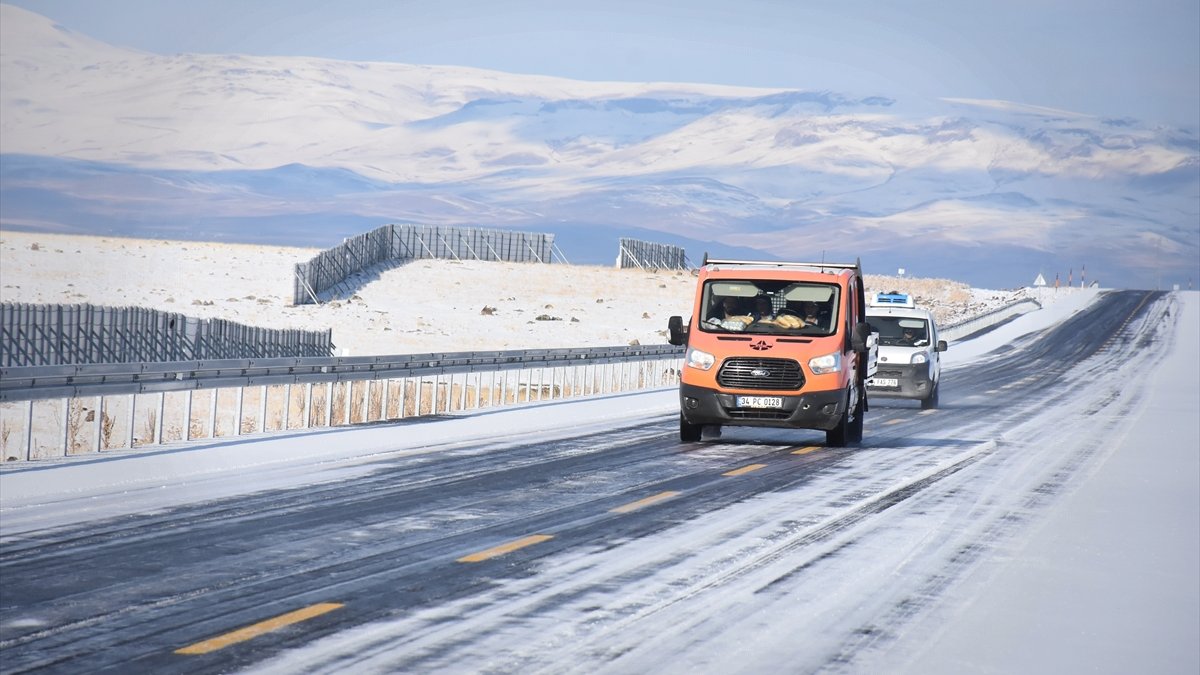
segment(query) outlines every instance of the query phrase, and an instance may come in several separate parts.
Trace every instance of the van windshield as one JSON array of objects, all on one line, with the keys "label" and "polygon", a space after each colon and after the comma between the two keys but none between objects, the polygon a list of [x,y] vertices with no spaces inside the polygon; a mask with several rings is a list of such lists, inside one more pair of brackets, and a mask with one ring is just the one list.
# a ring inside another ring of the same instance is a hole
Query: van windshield
[{"label": "van windshield", "polygon": [[867,320],[872,327],[873,332],[879,333],[879,345],[884,346],[914,346],[918,347],[930,344],[930,333],[927,320],[922,318],[868,315]]},{"label": "van windshield", "polygon": [[721,279],[707,281],[702,294],[701,330],[708,332],[735,332],[751,334],[776,334],[821,336],[834,334],[838,324],[839,286],[831,284],[777,280],[739,280]]}]

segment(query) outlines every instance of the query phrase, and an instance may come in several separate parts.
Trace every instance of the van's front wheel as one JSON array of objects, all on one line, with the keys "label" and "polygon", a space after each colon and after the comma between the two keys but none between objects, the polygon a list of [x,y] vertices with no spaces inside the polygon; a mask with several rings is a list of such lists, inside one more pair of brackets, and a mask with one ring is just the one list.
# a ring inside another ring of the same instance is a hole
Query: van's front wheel
[{"label": "van's front wheel", "polygon": [[939,408],[939,391],[940,387],[939,384],[935,384],[933,389],[929,396],[921,400],[921,407],[926,410]]},{"label": "van's front wheel", "polygon": [[847,393],[845,411],[840,417],[837,426],[833,429],[826,431],[826,446],[835,447],[843,447],[861,441],[863,433],[863,423],[864,401],[862,397],[859,398],[853,410],[851,410],[849,393]]},{"label": "van's front wheel", "polygon": [[683,442],[697,442],[701,440],[703,425],[695,424],[689,424],[681,412],[680,419],[680,440]]}]

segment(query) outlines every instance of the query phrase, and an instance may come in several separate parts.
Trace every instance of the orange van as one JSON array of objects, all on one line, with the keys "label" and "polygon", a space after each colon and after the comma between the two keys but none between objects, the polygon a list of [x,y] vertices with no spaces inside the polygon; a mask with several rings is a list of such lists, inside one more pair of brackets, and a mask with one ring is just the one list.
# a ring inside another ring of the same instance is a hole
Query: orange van
[{"label": "orange van", "polygon": [[680,439],[686,442],[699,441],[706,426],[715,431],[726,425],[825,430],[827,446],[855,444],[862,439],[864,413],[868,410],[865,382],[873,373],[877,346],[865,317],[866,307],[861,263],[774,262],[708,259],[707,255],[699,271],[692,315],[685,327],[681,316],[669,317],[669,343],[686,347],[680,387]]}]

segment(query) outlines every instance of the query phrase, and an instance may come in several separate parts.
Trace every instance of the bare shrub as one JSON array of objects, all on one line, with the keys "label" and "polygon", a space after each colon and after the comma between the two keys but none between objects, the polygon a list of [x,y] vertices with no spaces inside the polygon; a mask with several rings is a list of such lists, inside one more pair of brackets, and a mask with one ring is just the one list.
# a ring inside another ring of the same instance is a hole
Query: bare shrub
[{"label": "bare shrub", "polygon": [[115,418],[102,409],[101,414],[101,449],[109,449],[113,447],[112,438],[115,422]]},{"label": "bare shrub", "polygon": [[335,383],[334,390],[330,426],[349,423],[345,416],[345,408],[347,392],[346,390],[349,383]]},{"label": "bare shrub", "polygon": [[328,421],[326,418],[326,403],[328,399],[328,386],[313,387],[311,403],[310,418],[309,422],[313,427],[322,426],[328,426]]}]

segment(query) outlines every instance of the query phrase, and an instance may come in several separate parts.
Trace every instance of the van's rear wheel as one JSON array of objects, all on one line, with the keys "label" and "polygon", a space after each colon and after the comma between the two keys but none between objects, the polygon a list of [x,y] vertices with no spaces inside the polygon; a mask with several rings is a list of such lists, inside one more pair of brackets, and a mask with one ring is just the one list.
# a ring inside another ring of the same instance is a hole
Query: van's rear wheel
[{"label": "van's rear wheel", "polygon": [[681,412],[680,419],[680,440],[683,442],[697,442],[701,440],[703,425],[688,423]]}]

